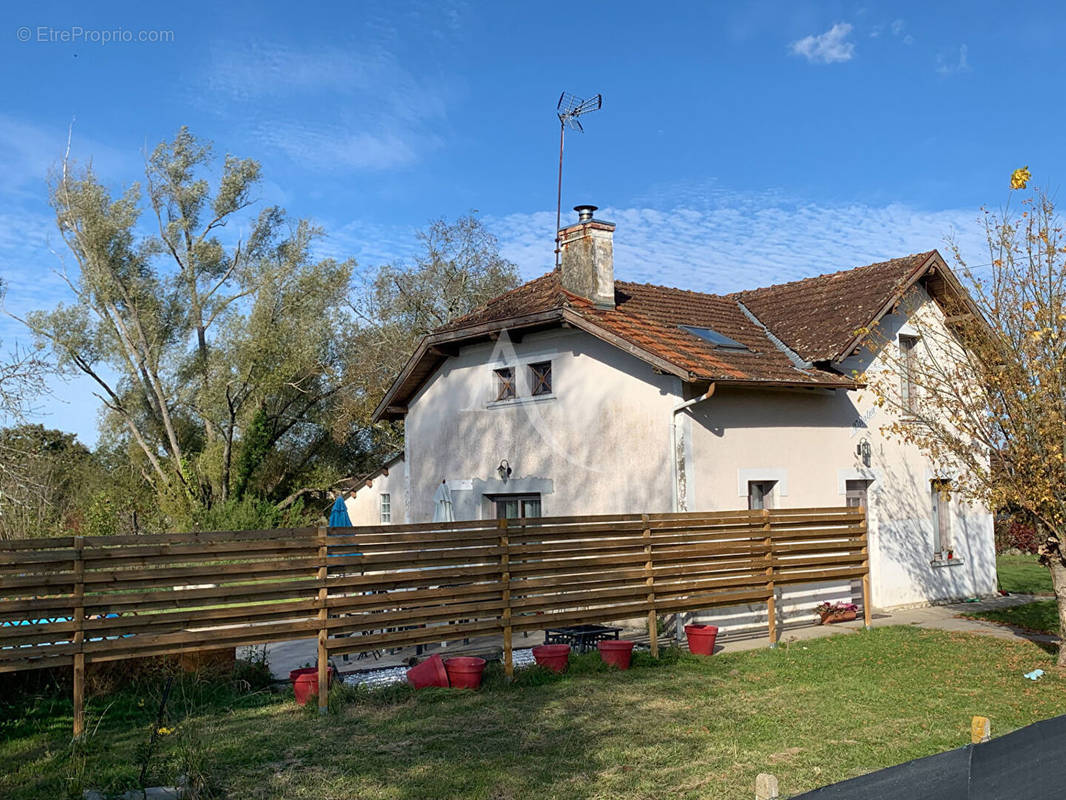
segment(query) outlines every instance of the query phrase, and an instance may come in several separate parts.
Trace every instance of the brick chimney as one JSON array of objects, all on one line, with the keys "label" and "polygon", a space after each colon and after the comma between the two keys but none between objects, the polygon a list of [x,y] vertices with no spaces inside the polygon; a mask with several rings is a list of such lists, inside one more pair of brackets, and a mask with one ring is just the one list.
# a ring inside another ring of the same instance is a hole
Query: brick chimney
[{"label": "brick chimney", "polygon": [[578,205],[573,208],[580,215],[577,223],[561,229],[559,234],[561,285],[568,291],[592,301],[597,308],[611,309],[615,308],[613,258],[613,238],[615,224],[594,219],[593,215],[598,207],[591,205]]}]

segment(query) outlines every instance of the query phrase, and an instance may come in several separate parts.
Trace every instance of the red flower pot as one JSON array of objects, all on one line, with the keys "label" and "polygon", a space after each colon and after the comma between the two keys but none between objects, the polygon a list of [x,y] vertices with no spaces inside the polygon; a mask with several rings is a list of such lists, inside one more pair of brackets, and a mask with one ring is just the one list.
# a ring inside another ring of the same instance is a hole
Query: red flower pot
[{"label": "red flower pot", "polygon": [[844,611],[828,612],[821,615],[821,624],[829,624],[850,621],[857,619],[857,613],[854,609],[848,611]]},{"label": "red flower pot", "polygon": [[622,670],[629,669],[634,642],[626,640],[602,640],[597,643],[599,652],[604,663],[615,666]]},{"label": "red flower pot", "polygon": [[688,641],[689,651],[694,654],[705,655],[711,655],[713,654],[718,628],[712,625],[701,625],[694,624],[685,626],[685,631]]},{"label": "red flower pot", "polygon": [[434,654],[419,664],[407,670],[406,677],[410,685],[417,689],[429,687],[442,687],[447,688],[449,684],[449,676],[445,668],[444,662],[439,654]]},{"label": "red flower pot", "polygon": [[532,647],[532,654],[537,664],[557,673],[564,672],[568,665],[568,657],[572,647],[567,644],[549,644]]},{"label": "red flower pot", "polygon": [[452,688],[477,689],[481,686],[483,671],[486,664],[485,659],[477,657],[455,657],[444,660],[444,665]]},{"label": "red flower pot", "polygon": [[[306,704],[310,698],[318,695],[318,667],[311,667],[294,670],[290,672],[290,679],[292,683],[297,704],[302,706]],[[331,665],[327,670],[328,687],[332,685],[334,674],[334,670]]]}]

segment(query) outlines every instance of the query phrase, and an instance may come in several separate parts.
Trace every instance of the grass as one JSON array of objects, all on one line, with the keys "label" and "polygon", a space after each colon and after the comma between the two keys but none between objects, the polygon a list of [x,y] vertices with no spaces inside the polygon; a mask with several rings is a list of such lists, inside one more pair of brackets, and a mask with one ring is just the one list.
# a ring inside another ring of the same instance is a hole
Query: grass
[{"label": "grass", "polygon": [[1012,607],[969,613],[964,616],[1011,625],[1038,633],[1059,634],[1059,624],[1057,604],[1053,598],[1034,602]]},{"label": "grass", "polygon": [[[894,627],[703,659],[669,650],[659,662],[639,653],[629,672],[607,671],[594,654],[575,660],[570,673],[559,677],[538,669],[522,670],[509,685],[494,664],[481,691],[411,690],[402,685],[372,692],[335,688],[328,717],[294,706],[290,694],[244,693],[227,686],[184,680],[175,685],[169,725],[175,732],[161,739],[148,783],[172,783],[181,769],[203,776],[203,785],[235,798],[364,798],[371,800],[430,798],[730,798],[750,796],[757,772],[776,773],[785,796],[900,762],[967,744],[972,715],[990,716],[996,735],[1066,711],[1066,674],[1053,667],[1053,657],[1032,643],[905,627]],[[77,749],[70,746],[70,702],[65,690],[0,694],[0,796],[13,800],[44,797],[80,797],[83,787],[115,792],[136,786],[139,758],[154,718],[159,684],[147,683],[89,701],[89,736]],[[1037,666],[1049,673],[1037,685],[1021,677]]]},{"label": "grass", "polygon": [[1022,554],[1018,555],[1000,554],[997,558],[997,569],[1000,588],[1012,593],[1033,594],[1053,594],[1053,590],[1049,570],[1039,564],[1035,555]]}]

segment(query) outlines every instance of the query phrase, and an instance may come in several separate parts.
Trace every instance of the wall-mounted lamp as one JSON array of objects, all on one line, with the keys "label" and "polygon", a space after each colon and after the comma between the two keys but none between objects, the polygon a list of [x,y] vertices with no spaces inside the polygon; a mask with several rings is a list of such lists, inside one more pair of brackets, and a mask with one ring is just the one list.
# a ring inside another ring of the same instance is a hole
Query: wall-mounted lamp
[{"label": "wall-mounted lamp", "polygon": [[506,459],[500,461],[497,471],[501,480],[506,481],[512,473],[512,469]]},{"label": "wall-mounted lamp", "polygon": [[856,454],[859,458],[865,467],[870,467],[871,461],[872,449],[868,439],[863,438],[856,447]]}]

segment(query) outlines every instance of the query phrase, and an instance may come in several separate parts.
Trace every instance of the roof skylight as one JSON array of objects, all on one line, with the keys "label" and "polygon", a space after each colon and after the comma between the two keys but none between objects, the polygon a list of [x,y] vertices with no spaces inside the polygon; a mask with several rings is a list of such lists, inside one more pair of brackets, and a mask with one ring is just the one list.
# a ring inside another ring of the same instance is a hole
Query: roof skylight
[{"label": "roof skylight", "polygon": [[718,348],[737,350],[749,350],[746,346],[710,328],[679,325],[681,329],[707,341]]}]

